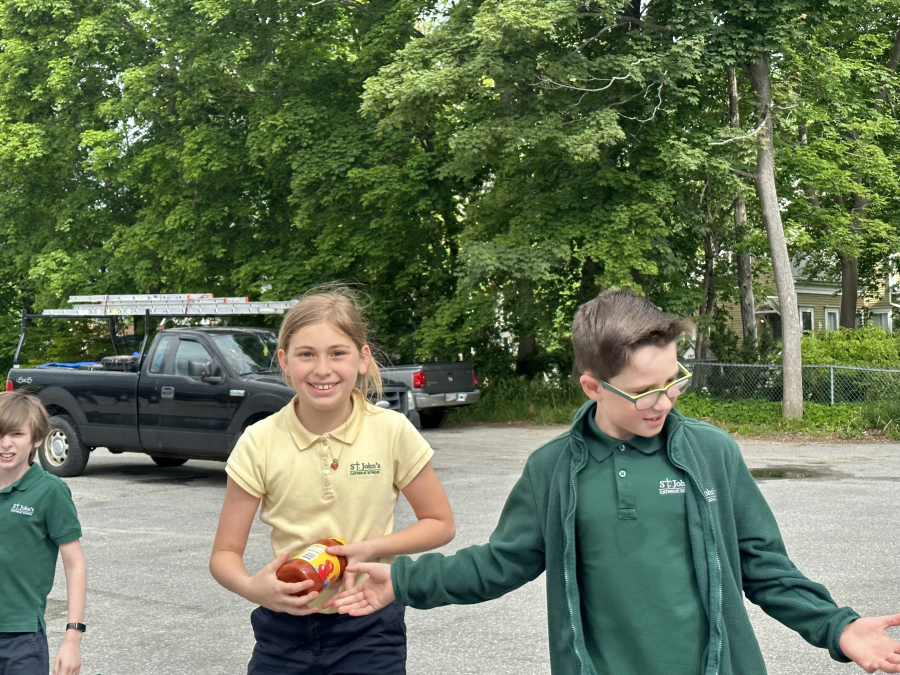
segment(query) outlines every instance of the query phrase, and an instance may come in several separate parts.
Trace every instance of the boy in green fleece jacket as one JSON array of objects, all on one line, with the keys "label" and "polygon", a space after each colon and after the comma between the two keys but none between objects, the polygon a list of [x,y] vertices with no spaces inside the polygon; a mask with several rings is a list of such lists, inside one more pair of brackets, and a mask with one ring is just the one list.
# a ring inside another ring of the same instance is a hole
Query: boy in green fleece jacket
[{"label": "boy in green fleece jacket", "polygon": [[743,593],[766,612],[839,661],[856,661],[867,672],[900,673],[900,644],[887,636],[886,627],[900,625],[900,615],[861,619],[851,608],[838,608],[825,588],[802,575],[787,556],[776,522],[732,438],[725,431],[673,411],[673,402],[689,383],[691,374],[677,361],[676,342],[689,326],[666,315],[648,301],[625,291],[607,291],[578,309],[572,328],[575,360],[588,401],[578,412],[570,430],[531,454],[487,544],[465,548],[452,555],[426,554],[415,560],[399,556],[393,566],[361,563],[348,570],[369,573],[366,583],[340,595],[334,602],[341,612],[364,616],[396,600],[416,608],[475,603],[499,597],[546,572],[551,671],[558,675],[642,675],[664,672],[668,675],[765,675],[765,665],[743,603]]}]

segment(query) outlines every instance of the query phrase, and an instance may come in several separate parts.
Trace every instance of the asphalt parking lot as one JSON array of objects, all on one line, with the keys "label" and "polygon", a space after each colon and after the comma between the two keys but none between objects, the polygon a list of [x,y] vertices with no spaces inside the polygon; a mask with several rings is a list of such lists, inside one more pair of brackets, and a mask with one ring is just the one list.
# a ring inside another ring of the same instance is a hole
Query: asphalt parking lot
[{"label": "asphalt parking lot", "polygon": [[[216,675],[244,673],[254,643],[249,622],[251,604],[219,587],[208,574],[207,562],[225,486],[224,463],[192,461],[179,468],[159,468],[142,454],[113,455],[98,448],[83,475],[69,480],[83,526],[83,543],[88,566],[88,630],[83,643],[83,675]],[[759,483],[777,517],[792,559],[808,576],[825,584],[839,604],[852,606],[865,616],[900,612],[900,516],[900,444],[806,444],[747,441],[740,444],[750,468],[774,468],[807,477],[763,480]],[[407,612],[410,675],[476,674],[535,675],[549,673],[542,578],[501,599],[480,605]],[[471,426],[423,432],[436,451],[433,462],[454,507],[458,535],[443,551],[447,552],[486,540],[529,452],[561,431],[562,427]],[[771,675],[815,675],[863,673],[857,666],[839,664],[751,606],[751,614]],[[66,624],[65,584],[60,563],[47,611],[52,660]],[[245,558],[251,572],[263,567],[269,556],[268,527],[255,522]],[[412,512],[402,498],[398,509],[397,528],[411,523]]]}]

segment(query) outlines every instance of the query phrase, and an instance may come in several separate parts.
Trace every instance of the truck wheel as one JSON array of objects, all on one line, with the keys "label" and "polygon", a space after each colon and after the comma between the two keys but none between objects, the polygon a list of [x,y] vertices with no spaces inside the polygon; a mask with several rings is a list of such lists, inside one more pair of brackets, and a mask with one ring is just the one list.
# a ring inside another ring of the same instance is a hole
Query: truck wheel
[{"label": "truck wheel", "polygon": [[440,428],[448,419],[450,411],[444,408],[435,408],[433,409],[422,409],[418,411],[420,416],[422,428],[429,429],[433,429]]},{"label": "truck wheel", "polygon": [[89,449],[83,445],[74,420],[69,415],[58,415],[50,418],[50,430],[44,442],[38,449],[38,454],[42,467],[51,474],[62,477],[70,477],[80,475],[83,471],[88,461],[90,453]]},{"label": "truck wheel", "polygon": [[183,465],[188,460],[184,458],[179,458],[163,456],[157,456],[151,455],[151,459],[160,467],[175,467]]}]

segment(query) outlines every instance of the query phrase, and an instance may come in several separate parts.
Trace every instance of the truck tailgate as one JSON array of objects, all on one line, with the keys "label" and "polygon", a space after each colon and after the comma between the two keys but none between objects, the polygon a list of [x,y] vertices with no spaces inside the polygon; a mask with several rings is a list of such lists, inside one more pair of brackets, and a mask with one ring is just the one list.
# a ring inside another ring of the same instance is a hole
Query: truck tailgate
[{"label": "truck tailgate", "polygon": [[430,394],[473,391],[475,387],[473,383],[473,370],[469,364],[424,364],[424,369],[426,377],[426,386],[424,391]]}]

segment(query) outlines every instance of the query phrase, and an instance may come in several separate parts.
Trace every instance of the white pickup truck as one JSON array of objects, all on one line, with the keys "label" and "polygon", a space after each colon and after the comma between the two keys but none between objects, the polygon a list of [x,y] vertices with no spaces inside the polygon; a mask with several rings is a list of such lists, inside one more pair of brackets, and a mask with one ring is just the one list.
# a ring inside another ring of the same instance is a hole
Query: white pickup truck
[{"label": "white pickup truck", "polygon": [[477,377],[471,362],[450,362],[448,363],[422,363],[385,367],[381,369],[383,377],[394,382],[404,384],[411,390],[409,404],[410,411],[414,408],[418,412],[422,428],[437,428],[442,426],[454,409],[479,402],[480,396]]}]

